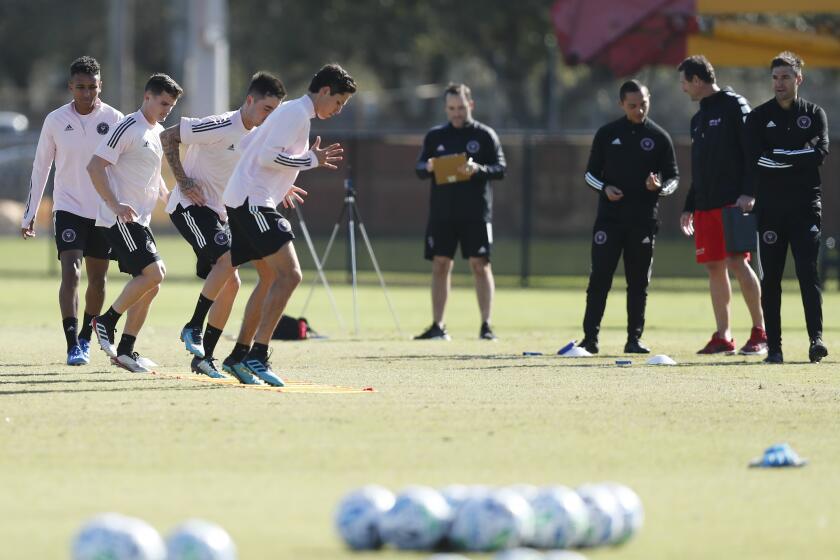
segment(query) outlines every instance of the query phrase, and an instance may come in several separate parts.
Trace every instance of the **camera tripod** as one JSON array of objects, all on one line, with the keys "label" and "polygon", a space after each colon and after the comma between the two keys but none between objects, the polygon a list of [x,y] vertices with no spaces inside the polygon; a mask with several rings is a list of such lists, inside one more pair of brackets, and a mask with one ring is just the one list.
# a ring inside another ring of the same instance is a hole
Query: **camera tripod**
[{"label": "camera tripod", "polygon": [[364,224],[359,213],[356,201],[356,192],[349,178],[344,180],[344,203],[332,231],[322,257],[319,259],[309,234],[299,205],[295,205],[301,228],[310,250],[319,276],[312,283],[302,310],[301,315],[305,314],[319,279],[323,283],[337,319],[343,330],[344,323],[338,310],[323,271],[343,222],[346,221],[349,251],[349,271],[351,276],[354,323],[354,336],[360,333],[357,291],[358,281],[357,270],[356,227],[360,232],[384,295],[391,315],[397,330],[402,337],[403,335],[397,316],[388,293],[386,285]]}]

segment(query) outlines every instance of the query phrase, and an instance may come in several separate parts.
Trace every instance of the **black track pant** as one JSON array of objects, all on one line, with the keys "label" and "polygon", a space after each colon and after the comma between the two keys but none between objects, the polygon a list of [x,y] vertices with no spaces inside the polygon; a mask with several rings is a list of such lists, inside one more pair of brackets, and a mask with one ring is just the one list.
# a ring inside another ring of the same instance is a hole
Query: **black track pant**
[{"label": "black track pant", "polygon": [[758,215],[760,242],[760,254],[762,301],[769,351],[781,351],[781,283],[789,245],[793,256],[804,309],[808,334],[811,340],[822,337],[822,299],[818,273],[818,257],[821,235],[821,212],[818,202],[804,207],[800,204],[776,205],[770,208],[759,208]]},{"label": "black track pant", "polygon": [[591,271],[587,293],[587,304],[583,323],[584,333],[587,338],[597,339],[608,296],[619,259],[623,253],[627,292],[628,338],[641,338],[644,329],[647,294],[651,273],[657,223],[652,219],[646,218],[632,224],[596,221],[593,231],[593,238],[591,252]]}]

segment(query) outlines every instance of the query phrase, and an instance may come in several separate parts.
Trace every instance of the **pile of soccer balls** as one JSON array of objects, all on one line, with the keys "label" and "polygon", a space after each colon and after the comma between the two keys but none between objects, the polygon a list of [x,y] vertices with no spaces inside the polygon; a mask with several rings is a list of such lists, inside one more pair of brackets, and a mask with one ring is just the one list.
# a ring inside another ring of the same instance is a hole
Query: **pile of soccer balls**
[{"label": "pile of soccer balls", "polygon": [[214,524],[197,519],[184,522],[172,531],[165,542],[154,528],[143,520],[114,513],[107,513],[96,516],[85,523],[75,537],[72,547],[72,560],[236,560],[237,556],[236,547],[228,533],[222,528]]},{"label": "pile of soccer balls", "polygon": [[421,486],[409,487],[396,496],[381,486],[366,486],[350,493],[340,502],[335,518],[336,528],[348,547],[357,550],[369,550],[388,545],[404,550],[458,550],[483,552],[529,547],[546,550],[620,545],[632,538],[642,527],[644,516],[641,500],[633,490],[623,485],[613,483],[585,484],[575,490],[564,486],[535,487],[524,485],[495,489],[485,487],[453,485],[439,490]]}]

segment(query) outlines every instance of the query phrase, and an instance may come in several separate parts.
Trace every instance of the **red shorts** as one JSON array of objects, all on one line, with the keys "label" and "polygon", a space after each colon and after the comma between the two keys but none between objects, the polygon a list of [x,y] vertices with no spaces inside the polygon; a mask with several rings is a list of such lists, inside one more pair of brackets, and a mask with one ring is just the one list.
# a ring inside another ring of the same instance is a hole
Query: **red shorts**
[{"label": "red shorts", "polygon": [[694,225],[694,235],[696,251],[696,262],[703,263],[721,261],[728,257],[743,255],[748,262],[750,258],[750,253],[730,253],[726,249],[722,219],[722,208],[708,210],[696,210],[693,215]]}]

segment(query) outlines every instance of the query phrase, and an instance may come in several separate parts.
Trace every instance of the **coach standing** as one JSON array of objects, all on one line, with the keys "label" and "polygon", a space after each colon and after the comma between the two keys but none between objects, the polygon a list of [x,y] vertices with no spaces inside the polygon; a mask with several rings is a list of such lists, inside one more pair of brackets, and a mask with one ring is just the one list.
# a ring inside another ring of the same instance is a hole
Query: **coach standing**
[{"label": "coach standing", "polygon": [[767,363],[783,363],[781,340],[781,282],[789,244],[793,255],[806,319],[807,331],[810,339],[809,360],[817,363],[829,354],[822,340],[822,301],[817,265],[821,233],[821,182],[819,169],[829,150],[827,115],[822,108],[797,96],[802,80],[803,61],[796,55],[786,50],[771,61],[771,71],[775,97],[755,109],[749,116],[747,126],[751,160],[756,166],[757,191],[756,200],[760,238],[760,259],[762,271],[762,304],[767,324],[768,350]]},{"label": "coach standing", "polygon": [[[506,170],[505,158],[496,131],[472,118],[474,104],[469,87],[463,84],[450,84],[445,91],[445,106],[448,124],[431,129],[426,135],[416,167],[418,178],[425,179],[431,177],[430,210],[425,239],[425,258],[433,263],[432,291],[433,325],[414,339],[449,340],[443,321],[445,308],[450,289],[453,260],[457,247],[460,242],[462,256],[468,260],[473,273],[482,323],[479,335],[481,339],[492,340],[497,339],[490,326],[491,309],[494,293],[494,280],[490,263],[492,243],[492,193],[490,181],[503,178]],[[464,153],[468,159],[463,171],[469,180],[442,185],[437,184],[433,175],[435,157]]]},{"label": "coach standing", "polygon": [[743,355],[760,355],[767,352],[767,339],[761,305],[761,289],[758,278],[749,264],[750,253],[731,253],[726,250],[723,228],[722,211],[724,207],[737,205],[744,212],[751,212],[754,202],[753,184],[746,177],[747,163],[745,157],[745,121],[750,109],[747,100],[730,89],[720,89],[716,83],[714,68],[704,56],[690,56],[678,66],[682,90],[694,101],[699,102],[699,109],[692,118],[690,128],[691,138],[692,180],[681,217],[681,229],[688,236],[695,235],[696,261],[707,269],[716,330],[707,344],[697,354],[734,354],[736,346],[730,330],[730,311],[731,289],[729,270],[735,274],[752,320],[751,335],[747,342],[738,352]]},{"label": "coach standing", "polygon": [[586,183],[599,194],[598,210],[593,231],[591,272],[587,292],[586,309],[583,324],[585,337],[579,345],[592,354],[599,353],[598,336],[608,294],[619,259],[623,254],[627,291],[627,341],[623,351],[627,353],[647,353],[651,351],[640,342],[644,327],[647,290],[650,279],[655,238],[658,228],[658,202],[660,197],[672,194],[678,186],[678,172],[672,140],[666,131],[648,118],[650,99],[647,87],[636,80],[623,83],[619,91],[619,105],[625,115],[601,127],[595,135],[585,176]]}]

